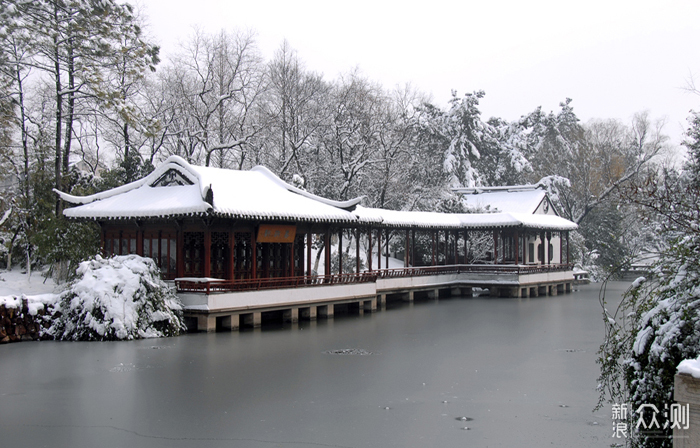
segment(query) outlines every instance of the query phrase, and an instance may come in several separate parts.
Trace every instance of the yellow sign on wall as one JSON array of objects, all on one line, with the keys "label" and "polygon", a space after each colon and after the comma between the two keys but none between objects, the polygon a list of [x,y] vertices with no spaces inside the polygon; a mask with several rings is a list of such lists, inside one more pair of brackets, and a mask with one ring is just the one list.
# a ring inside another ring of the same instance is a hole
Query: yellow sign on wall
[{"label": "yellow sign on wall", "polygon": [[257,242],[266,243],[293,243],[296,235],[296,226],[282,225],[260,225],[257,236]]}]

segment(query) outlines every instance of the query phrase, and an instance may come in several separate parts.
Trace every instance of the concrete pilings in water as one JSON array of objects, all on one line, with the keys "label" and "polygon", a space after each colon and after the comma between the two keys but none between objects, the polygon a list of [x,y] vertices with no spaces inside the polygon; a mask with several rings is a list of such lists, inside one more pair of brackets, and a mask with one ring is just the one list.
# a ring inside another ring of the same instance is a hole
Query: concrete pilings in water
[{"label": "concrete pilings in water", "polygon": [[[190,313],[189,320],[190,328],[202,332],[229,331],[237,331],[243,328],[259,328],[266,319],[278,322],[291,323],[296,323],[300,321],[314,321],[318,319],[333,319],[339,308],[343,313],[356,314],[372,313],[381,310],[386,310],[387,302],[396,300],[412,303],[418,298],[426,298],[436,300],[442,297],[458,296],[465,297],[470,297],[476,293],[475,288],[462,286],[424,288],[417,290],[391,291],[382,292],[375,297],[336,301],[331,301],[321,304],[302,306],[277,307],[273,309],[248,310],[229,312],[224,311],[211,313]],[[568,293],[572,291],[572,283],[556,283],[513,286],[492,286],[487,290],[490,297],[510,298],[527,298]]]}]

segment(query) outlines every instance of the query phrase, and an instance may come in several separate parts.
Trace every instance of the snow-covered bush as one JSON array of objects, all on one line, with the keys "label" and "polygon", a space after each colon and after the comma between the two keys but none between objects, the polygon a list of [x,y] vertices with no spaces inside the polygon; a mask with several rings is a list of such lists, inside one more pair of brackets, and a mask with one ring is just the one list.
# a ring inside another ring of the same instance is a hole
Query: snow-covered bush
[{"label": "snow-covered bush", "polygon": [[77,277],[52,305],[48,306],[46,318],[49,325],[43,333],[43,337],[67,340],[102,340],[133,339],[153,337],[174,336],[185,330],[181,303],[170,287],[161,280],[159,271],[153,260],[135,255],[127,255],[105,259],[99,256],[81,263],[76,271]]}]

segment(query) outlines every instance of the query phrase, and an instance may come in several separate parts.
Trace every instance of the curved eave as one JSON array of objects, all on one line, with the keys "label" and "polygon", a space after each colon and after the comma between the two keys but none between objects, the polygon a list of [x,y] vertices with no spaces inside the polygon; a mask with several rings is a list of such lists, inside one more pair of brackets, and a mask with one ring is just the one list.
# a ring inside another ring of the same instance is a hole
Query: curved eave
[{"label": "curved eave", "polygon": [[100,221],[115,221],[146,220],[150,219],[157,220],[175,220],[184,218],[203,217],[215,217],[258,222],[293,222],[333,224],[358,224],[357,219],[325,218],[304,217],[292,216],[275,216],[251,214],[235,214],[211,212],[188,212],[172,214],[152,215],[132,215],[116,216],[102,215],[84,216],[64,215],[71,220]]},{"label": "curved eave", "polygon": [[279,186],[289,191],[330,206],[346,210],[352,209],[360,203],[363,197],[359,197],[344,201],[338,201],[318,196],[289,184],[278,177],[271,171],[265,167],[260,165],[255,165],[250,171],[258,172],[263,174],[270,180]]}]

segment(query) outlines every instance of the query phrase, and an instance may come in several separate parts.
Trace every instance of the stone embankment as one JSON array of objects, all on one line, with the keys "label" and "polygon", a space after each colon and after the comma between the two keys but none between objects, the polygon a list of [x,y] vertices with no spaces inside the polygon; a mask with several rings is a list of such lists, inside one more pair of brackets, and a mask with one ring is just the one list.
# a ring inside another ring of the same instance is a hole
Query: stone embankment
[{"label": "stone embankment", "polygon": [[42,326],[41,322],[41,318],[45,313],[43,307],[31,311],[27,299],[23,298],[18,300],[15,307],[5,304],[0,304],[0,344],[39,339]]}]

